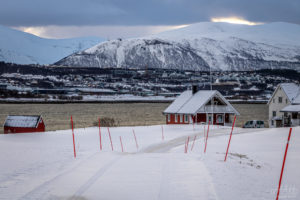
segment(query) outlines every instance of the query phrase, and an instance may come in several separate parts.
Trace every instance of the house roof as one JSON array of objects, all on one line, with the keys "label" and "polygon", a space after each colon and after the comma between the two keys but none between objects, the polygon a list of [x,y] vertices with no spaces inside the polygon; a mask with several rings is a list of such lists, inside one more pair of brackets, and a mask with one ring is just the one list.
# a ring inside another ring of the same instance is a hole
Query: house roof
[{"label": "house roof", "polygon": [[33,128],[37,127],[39,121],[41,117],[42,116],[21,116],[9,115],[6,119],[4,126],[9,127],[16,127],[29,128]]},{"label": "house roof", "polygon": [[300,104],[300,87],[299,89],[299,93],[298,94],[294,99],[292,103],[293,104]]},{"label": "house roof", "polygon": [[[234,109],[231,105],[218,91],[214,90],[200,90],[193,95],[192,93],[193,92],[188,90],[184,92],[177,98],[175,100],[164,112],[165,113],[169,113],[190,114],[195,114],[198,112],[202,113],[205,112],[220,112],[233,113],[239,115],[238,111]],[[213,110],[211,110],[211,106],[205,106],[210,100],[212,97],[216,97],[222,100],[225,104],[225,106],[213,106]]]},{"label": "house roof", "polygon": [[283,112],[300,112],[300,105],[289,105],[285,107],[280,111]]},{"label": "house roof", "polygon": [[281,87],[289,100],[292,104],[298,102],[299,102],[300,105],[300,88],[297,84],[293,83],[282,83],[278,85],[268,103],[269,104],[271,100],[274,96],[279,87]]},{"label": "house roof", "polygon": [[299,94],[300,87],[294,83],[283,83],[281,84],[280,84],[282,88],[286,94],[290,101],[290,102],[294,102],[293,101]]}]

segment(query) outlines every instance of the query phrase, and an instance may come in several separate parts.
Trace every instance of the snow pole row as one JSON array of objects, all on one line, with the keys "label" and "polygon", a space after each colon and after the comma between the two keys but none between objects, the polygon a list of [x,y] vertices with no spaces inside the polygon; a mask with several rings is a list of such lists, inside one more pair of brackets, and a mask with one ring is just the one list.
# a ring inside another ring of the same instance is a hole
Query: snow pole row
[{"label": "snow pole row", "polygon": [[190,137],[188,135],[187,141],[186,139],[185,146],[184,153],[187,153],[188,150],[189,140]]},{"label": "snow pole row", "polygon": [[207,143],[209,131],[210,121],[209,119],[207,131],[205,142],[204,154],[205,152],[206,154]]},{"label": "snow pole row", "polygon": [[161,127],[162,137],[162,141],[164,141],[164,135],[163,124]]},{"label": "snow pole row", "polygon": [[76,158],[76,153],[75,140],[74,132],[74,128],[72,116],[71,114],[71,122],[72,132],[73,144],[74,158]]},{"label": "snow pole row", "polygon": [[280,191],[282,179],[285,165],[286,158],[288,150],[290,140],[292,131],[292,128],[290,128],[289,132],[286,146],[284,155],[283,162],[280,175],[279,183],[277,193],[276,200],[280,199],[279,198]]},{"label": "snow pole row", "polygon": [[233,131],[236,119],[236,115],[235,115],[232,127],[230,135],[228,144],[225,156],[224,162],[226,162],[228,152],[230,144]]},{"label": "snow pole row", "polygon": [[133,134],[135,141],[137,150],[137,152],[139,147],[137,141],[137,140],[134,129],[132,129],[133,130]]}]

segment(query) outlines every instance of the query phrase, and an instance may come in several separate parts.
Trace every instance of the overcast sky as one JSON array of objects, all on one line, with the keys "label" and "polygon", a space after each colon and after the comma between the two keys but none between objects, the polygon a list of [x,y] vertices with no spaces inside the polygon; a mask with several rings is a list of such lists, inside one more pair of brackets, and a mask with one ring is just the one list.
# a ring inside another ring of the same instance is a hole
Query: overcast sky
[{"label": "overcast sky", "polygon": [[43,37],[61,38],[94,35],[106,38],[125,37],[135,37],[155,33],[174,28],[180,25],[190,24],[205,21],[209,21],[213,18],[224,17],[239,17],[252,22],[259,22],[264,23],[280,21],[300,24],[300,0],[0,0],[0,24],[5,26],[14,27],[34,33]]}]

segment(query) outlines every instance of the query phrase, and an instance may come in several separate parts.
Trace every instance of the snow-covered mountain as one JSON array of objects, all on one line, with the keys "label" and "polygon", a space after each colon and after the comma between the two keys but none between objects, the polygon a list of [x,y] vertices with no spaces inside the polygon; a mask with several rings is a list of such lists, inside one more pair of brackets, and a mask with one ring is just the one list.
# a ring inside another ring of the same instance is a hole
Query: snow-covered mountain
[{"label": "snow-covered mountain", "polygon": [[137,68],[161,68],[184,69],[206,70],[210,67],[215,70],[248,70],[266,68],[287,68],[300,70],[300,25],[280,22],[253,26],[222,23],[205,22],[191,25],[187,27],[158,34],[146,37],[121,40],[115,40],[104,42],[84,51],[75,53],[59,61],[55,64],[70,66],[91,67],[114,67]]},{"label": "snow-covered mountain", "polygon": [[104,40],[100,39],[102,38],[92,37],[77,38],[67,39],[46,39],[35,36],[31,34],[26,33],[12,29],[0,25],[0,61],[10,62],[20,64],[51,64],[75,52],[84,50],[93,46]]}]

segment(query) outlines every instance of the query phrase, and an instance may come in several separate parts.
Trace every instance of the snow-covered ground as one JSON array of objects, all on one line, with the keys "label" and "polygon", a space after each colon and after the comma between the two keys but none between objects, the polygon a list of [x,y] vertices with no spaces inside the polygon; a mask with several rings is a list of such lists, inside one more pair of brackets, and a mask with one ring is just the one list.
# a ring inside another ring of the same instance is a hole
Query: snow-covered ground
[{"label": "snow-covered ground", "polygon": [[[221,199],[244,199],[275,199],[288,132],[289,128],[267,129],[246,129],[236,128],[233,134],[227,162],[223,162],[231,127],[210,127],[206,153],[204,153],[204,125],[197,125],[194,130],[192,125],[163,125],[164,140],[162,140],[162,126],[124,127],[110,128],[113,145],[112,152],[107,128],[101,127],[103,147],[101,152],[99,146],[99,129],[95,127],[80,129],[75,129],[75,135],[77,154],[77,159],[73,158],[72,135],[71,130],[37,133],[0,135],[0,199],[150,199],[168,199],[172,200],[183,199]],[[300,126],[293,129],[286,163],[280,199],[300,199],[300,153]],[[189,135],[190,141],[187,154],[184,153],[184,143]],[[134,130],[139,144],[137,149],[132,131]],[[121,150],[120,135],[124,146],[124,154]],[[193,147],[193,140],[194,136],[197,137]]]}]

